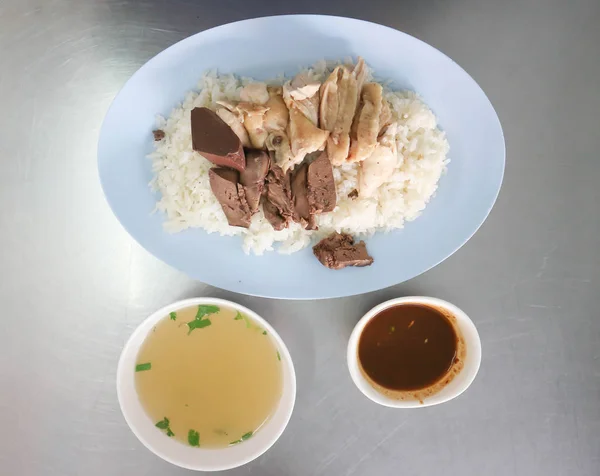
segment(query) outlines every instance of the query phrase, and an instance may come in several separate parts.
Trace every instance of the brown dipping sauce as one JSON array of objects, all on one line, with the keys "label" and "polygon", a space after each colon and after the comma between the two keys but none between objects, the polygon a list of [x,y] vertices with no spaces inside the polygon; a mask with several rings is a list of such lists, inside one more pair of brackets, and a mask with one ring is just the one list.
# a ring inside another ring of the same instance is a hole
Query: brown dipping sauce
[{"label": "brown dipping sauce", "polygon": [[[448,316],[436,308],[420,304],[401,304],[384,310],[371,319],[364,328],[359,340],[358,349],[358,358],[363,372],[375,385],[392,392],[413,392],[412,397],[419,399],[436,392],[449,382],[462,367],[458,356],[464,357],[465,350],[462,337],[457,334],[453,316]],[[427,388],[432,390],[425,393],[414,392]]]}]

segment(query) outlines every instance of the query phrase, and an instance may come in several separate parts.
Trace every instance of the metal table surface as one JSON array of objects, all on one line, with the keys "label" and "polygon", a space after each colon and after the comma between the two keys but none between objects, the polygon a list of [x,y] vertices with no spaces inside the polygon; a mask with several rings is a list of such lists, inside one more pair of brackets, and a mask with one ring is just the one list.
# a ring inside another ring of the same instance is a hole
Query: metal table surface
[{"label": "metal table surface", "polygon": [[[370,1],[354,5],[341,1],[265,2],[171,0],[3,0],[0,4],[0,88],[4,113],[0,119],[0,299],[2,306],[0,366],[0,473],[7,475],[187,475],[147,451],[130,432],[120,412],[115,391],[115,370],[121,347],[136,325],[158,307],[185,297],[212,295],[236,300],[265,316],[288,342],[297,370],[299,398],[289,427],[273,448],[257,460],[228,474],[265,476],[298,475],[593,475],[600,475],[600,322],[598,302],[600,277],[600,158],[600,55],[599,0],[530,0],[518,1],[470,0]],[[491,216],[472,240],[453,256],[426,274],[393,288],[362,296],[319,302],[283,302],[235,295],[195,282],[150,256],[128,236],[112,215],[102,195],[96,169],[96,142],[102,118],[115,94],[135,70],[155,54],[184,37],[210,27],[243,18],[293,12],[329,13],[362,18],[395,27],[438,47],[465,68],[483,87],[498,111],[507,140],[507,168],[503,189]],[[483,359],[479,377],[463,396],[445,405],[414,411],[392,411],[369,402],[353,385],[346,370],[345,347],[352,327],[367,309],[388,298],[413,294],[434,295],[454,302],[472,315],[482,337]]]}]

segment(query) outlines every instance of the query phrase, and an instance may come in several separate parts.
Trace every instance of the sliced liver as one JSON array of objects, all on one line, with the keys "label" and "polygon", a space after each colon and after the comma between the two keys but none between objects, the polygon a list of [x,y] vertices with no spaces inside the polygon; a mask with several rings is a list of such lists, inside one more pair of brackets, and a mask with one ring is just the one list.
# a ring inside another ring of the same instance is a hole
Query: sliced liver
[{"label": "sliced liver", "polygon": [[351,266],[362,267],[372,265],[373,259],[367,252],[365,243],[361,241],[355,244],[353,237],[347,234],[333,233],[319,242],[313,249],[314,254],[321,263],[328,268],[336,270]]},{"label": "sliced liver", "polygon": [[315,222],[314,215],[310,212],[310,208],[308,196],[308,185],[307,180],[308,168],[308,164],[304,163],[294,169],[291,180],[291,190],[294,208],[301,224],[308,230],[313,230],[317,229]]},{"label": "sliced liver", "polygon": [[245,170],[246,162],[244,152],[241,141],[229,126],[213,111],[204,107],[199,108],[194,108],[191,112],[191,121],[192,143],[193,149],[203,155],[206,159],[219,166],[230,167],[235,169],[241,172]]},{"label": "sliced liver", "polygon": [[308,166],[307,179],[309,208],[311,214],[318,214],[333,211],[336,205],[336,190],[332,166],[330,161],[326,153],[323,153]]},{"label": "sliced liver", "polygon": [[246,163],[246,167],[244,171],[240,173],[240,182],[244,187],[247,201],[252,213],[256,213],[258,209],[261,197],[265,188],[265,179],[269,171],[270,161],[269,155],[265,151],[250,149],[245,151]]},{"label": "sliced liver", "polygon": [[[290,175],[285,173],[279,166],[271,162],[271,166],[266,178],[265,187],[265,200],[269,202],[269,212],[265,212],[265,216],[269,219],[269,215],[273,215],[276,209],[277,215],[285,221],[284,229],[291,220],[297,221],[297,215],[293,207],[290,182]],[[281,226],[279,218],[276,222],[277,226]],[[269,220],[271,224],[275,227],[274,221]]]},{"label": "sliced liver", "polygon": [[274,229],[278,231],[282,230],[287,227],[288,224],[285,218],[280,215],[277,207],[270,202],[264,197],[262,201],[263,207],[263,211],[266,218]]},{"label": "sliced liver", "polygon": [[239,183],[239,173],[235,170],[224,168],[213,168],[209,170],[209,179],[212,192],[220,203],[230,225],[248,228],[250,224],[252,213],[247,201],[244,187]]}]

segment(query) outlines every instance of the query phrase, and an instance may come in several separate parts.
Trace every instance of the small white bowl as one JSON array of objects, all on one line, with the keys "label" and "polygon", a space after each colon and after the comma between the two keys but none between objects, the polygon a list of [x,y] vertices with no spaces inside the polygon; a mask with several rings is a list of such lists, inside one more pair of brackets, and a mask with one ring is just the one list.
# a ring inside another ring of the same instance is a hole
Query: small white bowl
[{"label": "small white bowl", "polygon": [[[431,297],[413,296],[389,300],[371,309],[356,325],[350,337],[347,350],[347,363],[353,381],[363,394],[373,401],[384,406],[396,408],[414,408],[430,406],[446,402],[460,395],[471,385],[479,369],[481,360],[481,344],[478,332],[472,321],[461,309],[446,301]],[[364,377],[359,367],[358,356],[358,348],[359,340],[363,330],[369,321],[383,310],[401,304],[422,304],[446,310],[456,318],[456,322],[464,339],[466,350],[466,358],[462,369],[449,384],[444,387],[438,392],[424,399],[422,404],[419,400],[400,400],[385,395],[376,390]]]},{"label": "small white bowl", "polygon": [[[176,302],[157,311],[150,316],[135,330],[122,351],[117,370],[117,391],[120,407],[127,423],[139,440],[151,451],[168,462],[187,469],[203,471],[215,471],[231,469],[245,464],[259,457],[273,445],[283,432],[289,421],[294,407],[296,392],[296,381],[293,363],[286,345],[271,325],[254,312],[238,304],[226,300],[211,298],[194,298]],[[148,416],[140,404],[135,387],[135,365],[138,352],[148,333],[156,323],[167,316],[170,312],[201,304],[214,305],[232,308],[248,316],[262,326],[269,334],[278,348],[283,366],[283,392],[276,411],[266,423],[249,439],[240,444],[220,449],[192,448],[169,438],[155,428],[154,422]]]}]

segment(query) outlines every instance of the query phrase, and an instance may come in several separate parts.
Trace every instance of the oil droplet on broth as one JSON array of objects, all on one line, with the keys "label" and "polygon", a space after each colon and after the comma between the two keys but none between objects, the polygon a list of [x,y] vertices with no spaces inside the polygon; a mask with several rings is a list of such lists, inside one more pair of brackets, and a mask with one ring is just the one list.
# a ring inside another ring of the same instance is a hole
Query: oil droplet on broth
[{"label": "oil droplet on broth", "polygon": [[[206,448],[221,448],[242,441],[242,437],[255,433],[276,410],[283,388],[283,374],[278,349],[268,333],[248,317],[236,319],[238,312],[226,307],[214,308],[207,306],[199,312],[198,306],[178,310],[176,321],[167,315],[155,327],[154,332],[149,333],[139,351],[136,362],[151,362],[151,370],[135,373],[136,390],[143,408],[160,431],[184,444]],[[210,324],[199,321],[209,320]]]}]

